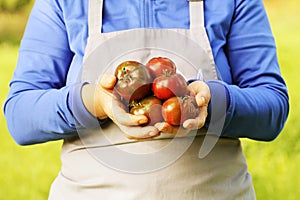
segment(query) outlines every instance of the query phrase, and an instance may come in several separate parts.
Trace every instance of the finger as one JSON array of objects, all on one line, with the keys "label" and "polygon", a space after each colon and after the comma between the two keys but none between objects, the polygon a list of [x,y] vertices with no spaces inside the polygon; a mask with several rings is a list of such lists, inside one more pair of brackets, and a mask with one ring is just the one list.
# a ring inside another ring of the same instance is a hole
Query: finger
[{"label": "finger", "polygon": [[103,74],[100,79],[100,84],[103,88],[108,89],[113,89],[117,81],[116,77],[114,75],[110,74]]},{"label": "finger", "polygon": [[201,108],[198,115],[195,119],[190,119],[186,120],[183,124],[183,127],[187,129],[193,129],[191,130],[198,129],[199,129],[203,127],[205,123],[208,113],[207,110],[207,106],[205,106]]},{"label": "finger", "polygon": [[111,113],[108,114],[109,116],[112,120],[117,122],[122,125],[127,126],[131,126],[142,125],[148,123],[148,118],[144,115],[135,115],[128,113],[128,112],[125,108],[125,107],[119,100],[115,99],[114,98],[111,109]]},{"label": "finger", "polygon": [[[125,133],[126,137],[131,140],[142,141],[149,141],[154,139],[159,136],[160,136],[160,132],[157,132],[157,134],[154,134],[154,132],[151,132],[151,133],[147,135],[148,134],[142,134],[141,136],[141,134],[137,136],[135,135],[130,135]],[[152,135],[154,136],[151,136]]]},{"label": "finger", "polygon": [[197,103],[201,104],[199,106],[205,105],[209,103],[210,99],[210,91],[208,86],[205,82],[201,81],[196,81],[189,84],[189,88],[191,92],[194,96],[196,96]]},{"label": "finger", "polygon": [[156,123],[154,126],[160,131],[166,133],[173,133],[173,128],[169,123],[163,122],[158,122],[160,123]]},{"label": "finger", "polygon": [[147,126],[143,127],[139,126],[129,127],[131,126],[126,126],[119,124],[118,125],[122,131],[128,137],[126,138],[138,140],[152,139],[155,137],[159,136],[160,134],[159,130],[156,127],[152,126]]},{"label": "finger", "polygon": [[[148,122],[148,118],[144,115],[133,115],[129,113],[128,114],[128,109],[126,107],[111,91],[104,89],[100,87],[103,93],[110,97],[110,99],[107,99],[107,100],[104,105],[105,105],[103,109],[105,110],[105,112],[109,118],[123,125],[129,126],[136,125],[140,125],[144,124]],[[109,102],[110,100],[110,104]]]},{"label": "finger", "polygon": [[148,123],[148,118],[144,115],[133,115],[128,113],[125,113],[118,115],[114,117],[120,124],[127,126],[133,126],[142,125]]},{"label": "finger", "polygon": [[205,95],[209,94],[209,88],[207,84],[205,82],[201,81],[195,81],[189,84],[189,86],[190,90],[194,92],[195,93],[203,93],[201,94]]},{"label": "finger", "polygon": [[202,117],[199,116],[194,119],[189,119],[184,122],[183,125],[184,128],[193,130],[198,129],[203,127],[204,123],[204,121]]},{"label": "finger", "polygon": [[163,133],[166,133],[175,135],[177,137],[182,137],[187,135],[190,131],[190,129],[186,129],[180,126],[173,126],[168,123],[164,122],[160,122],[160,123],[155,124],[155,127],[160,131]]},{"label": "finger", "polygon": [[206,101],[205,97],[198,93],[195,97],[197,104],[199,107],[202,107],[208,104],[207,99]]}]

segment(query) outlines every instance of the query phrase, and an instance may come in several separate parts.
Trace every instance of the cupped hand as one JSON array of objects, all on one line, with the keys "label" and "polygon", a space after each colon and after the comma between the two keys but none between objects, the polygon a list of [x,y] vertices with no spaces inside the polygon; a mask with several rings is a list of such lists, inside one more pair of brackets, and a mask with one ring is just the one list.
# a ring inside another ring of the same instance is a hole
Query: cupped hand
[{"label": "cupped hand", "polygon": [[210,91],[208,86],[205,82],[201,81],[196,81],[189,84],[190,95],[194,96],[196,100],[197,104],[199,108],[199,113],[197,117],[193,119],[188,119],[180,126],[174,126],[166,122],[162,122],[155,124],[155,126],[160,132],[173,134],[177,137],[181,137],[185,136],[192,130],[200,129],[204,126],[208,113],[208,106],[210,99]]},{"label": "cupped hand", "polygon": [[116,124],[129,139],[142,140],[146,139],[150,139],[159,135],[159,131],[156,127],[152,126],[142,126],[148,122],[148,118],[144,115],[133,115],[128,112],[123,104],[116,95],[114,91],[114,87],[117,81],[115,75],[105,74],[101,77],[99,84],[87,84],[83,86],[82,91],[82,96],[84,104],[90,113],[96,117],[100,119],[104,119],[108,117]]}]

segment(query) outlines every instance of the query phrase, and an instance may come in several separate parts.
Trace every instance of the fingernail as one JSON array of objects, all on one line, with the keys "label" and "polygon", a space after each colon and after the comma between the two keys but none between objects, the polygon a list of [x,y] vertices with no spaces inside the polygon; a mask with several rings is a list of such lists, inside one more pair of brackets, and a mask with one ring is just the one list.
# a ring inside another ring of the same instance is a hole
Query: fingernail
[{"label": "fingernail", "polygon": [[192,124],[187,122],[184,122],[183,127],[187,129],[188,129],[192,127]]},{"label": "fingernail", "polygon": [[149,131],[149,136],[155,136],[157,134],[155,132],[151,131],[150,133]]},{"label": "fingernail", "polygon": [[148,122],[148,120],[146,119],[142,119],[138,121],[138,124],[143,124]]},{"label": "fingernail", "polygon": [[201,97],[202,102],[205,103],[205,98],[203,97]]},{"label": "fingernail", "polygon": [[192,124],[189,124],[184,127],[187,129],[192,128]]}]

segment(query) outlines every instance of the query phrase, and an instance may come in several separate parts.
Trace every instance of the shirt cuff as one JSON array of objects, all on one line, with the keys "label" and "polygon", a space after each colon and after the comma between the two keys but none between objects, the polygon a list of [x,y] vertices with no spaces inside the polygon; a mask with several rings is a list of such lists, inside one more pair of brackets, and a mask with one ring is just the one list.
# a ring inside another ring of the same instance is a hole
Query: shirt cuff
[{"label": "shirt cuff", "polygon": [[228,89],[224,83],[224,82],[217,80],[212,80],[206,82],[210,89],[211,95],[211,99],[209,103],[209,114],[210,120],[214,121],[219,120],[225,116],[226,116],[230,103],[230,98]]},{"label": "shirt cuff", "polygon": [[89,84],[87,83],[78,83],[73,86],[70,90],[68,102],[73,114],[73,116],[76,122],[76,127],[81,129],[82,128],[91,129],[99,127],[99,126],[107,121],[106,119],[102,120],[99,120],[95,117],[88,111],[84,105],[81,94],[82,87],[86,84]]}]

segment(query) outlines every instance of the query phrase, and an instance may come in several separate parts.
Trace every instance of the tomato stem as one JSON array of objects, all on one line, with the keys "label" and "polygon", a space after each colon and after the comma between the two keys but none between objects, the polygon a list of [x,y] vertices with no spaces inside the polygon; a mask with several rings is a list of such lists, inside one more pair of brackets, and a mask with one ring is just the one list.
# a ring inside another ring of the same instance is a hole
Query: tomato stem
[{"label": "tomato stem", "polygon": [[131,107],[138,107],[143,105],[139,102],[140,101],[135,100],[134,100],[130,102],[128,106]]},{"label": "tomato stem", "polygon": [[171,71],[167,69],[163,69],[162,74],[164,75],[162,76],[169,77],[171,77],[169,76],[173,73]]}]

